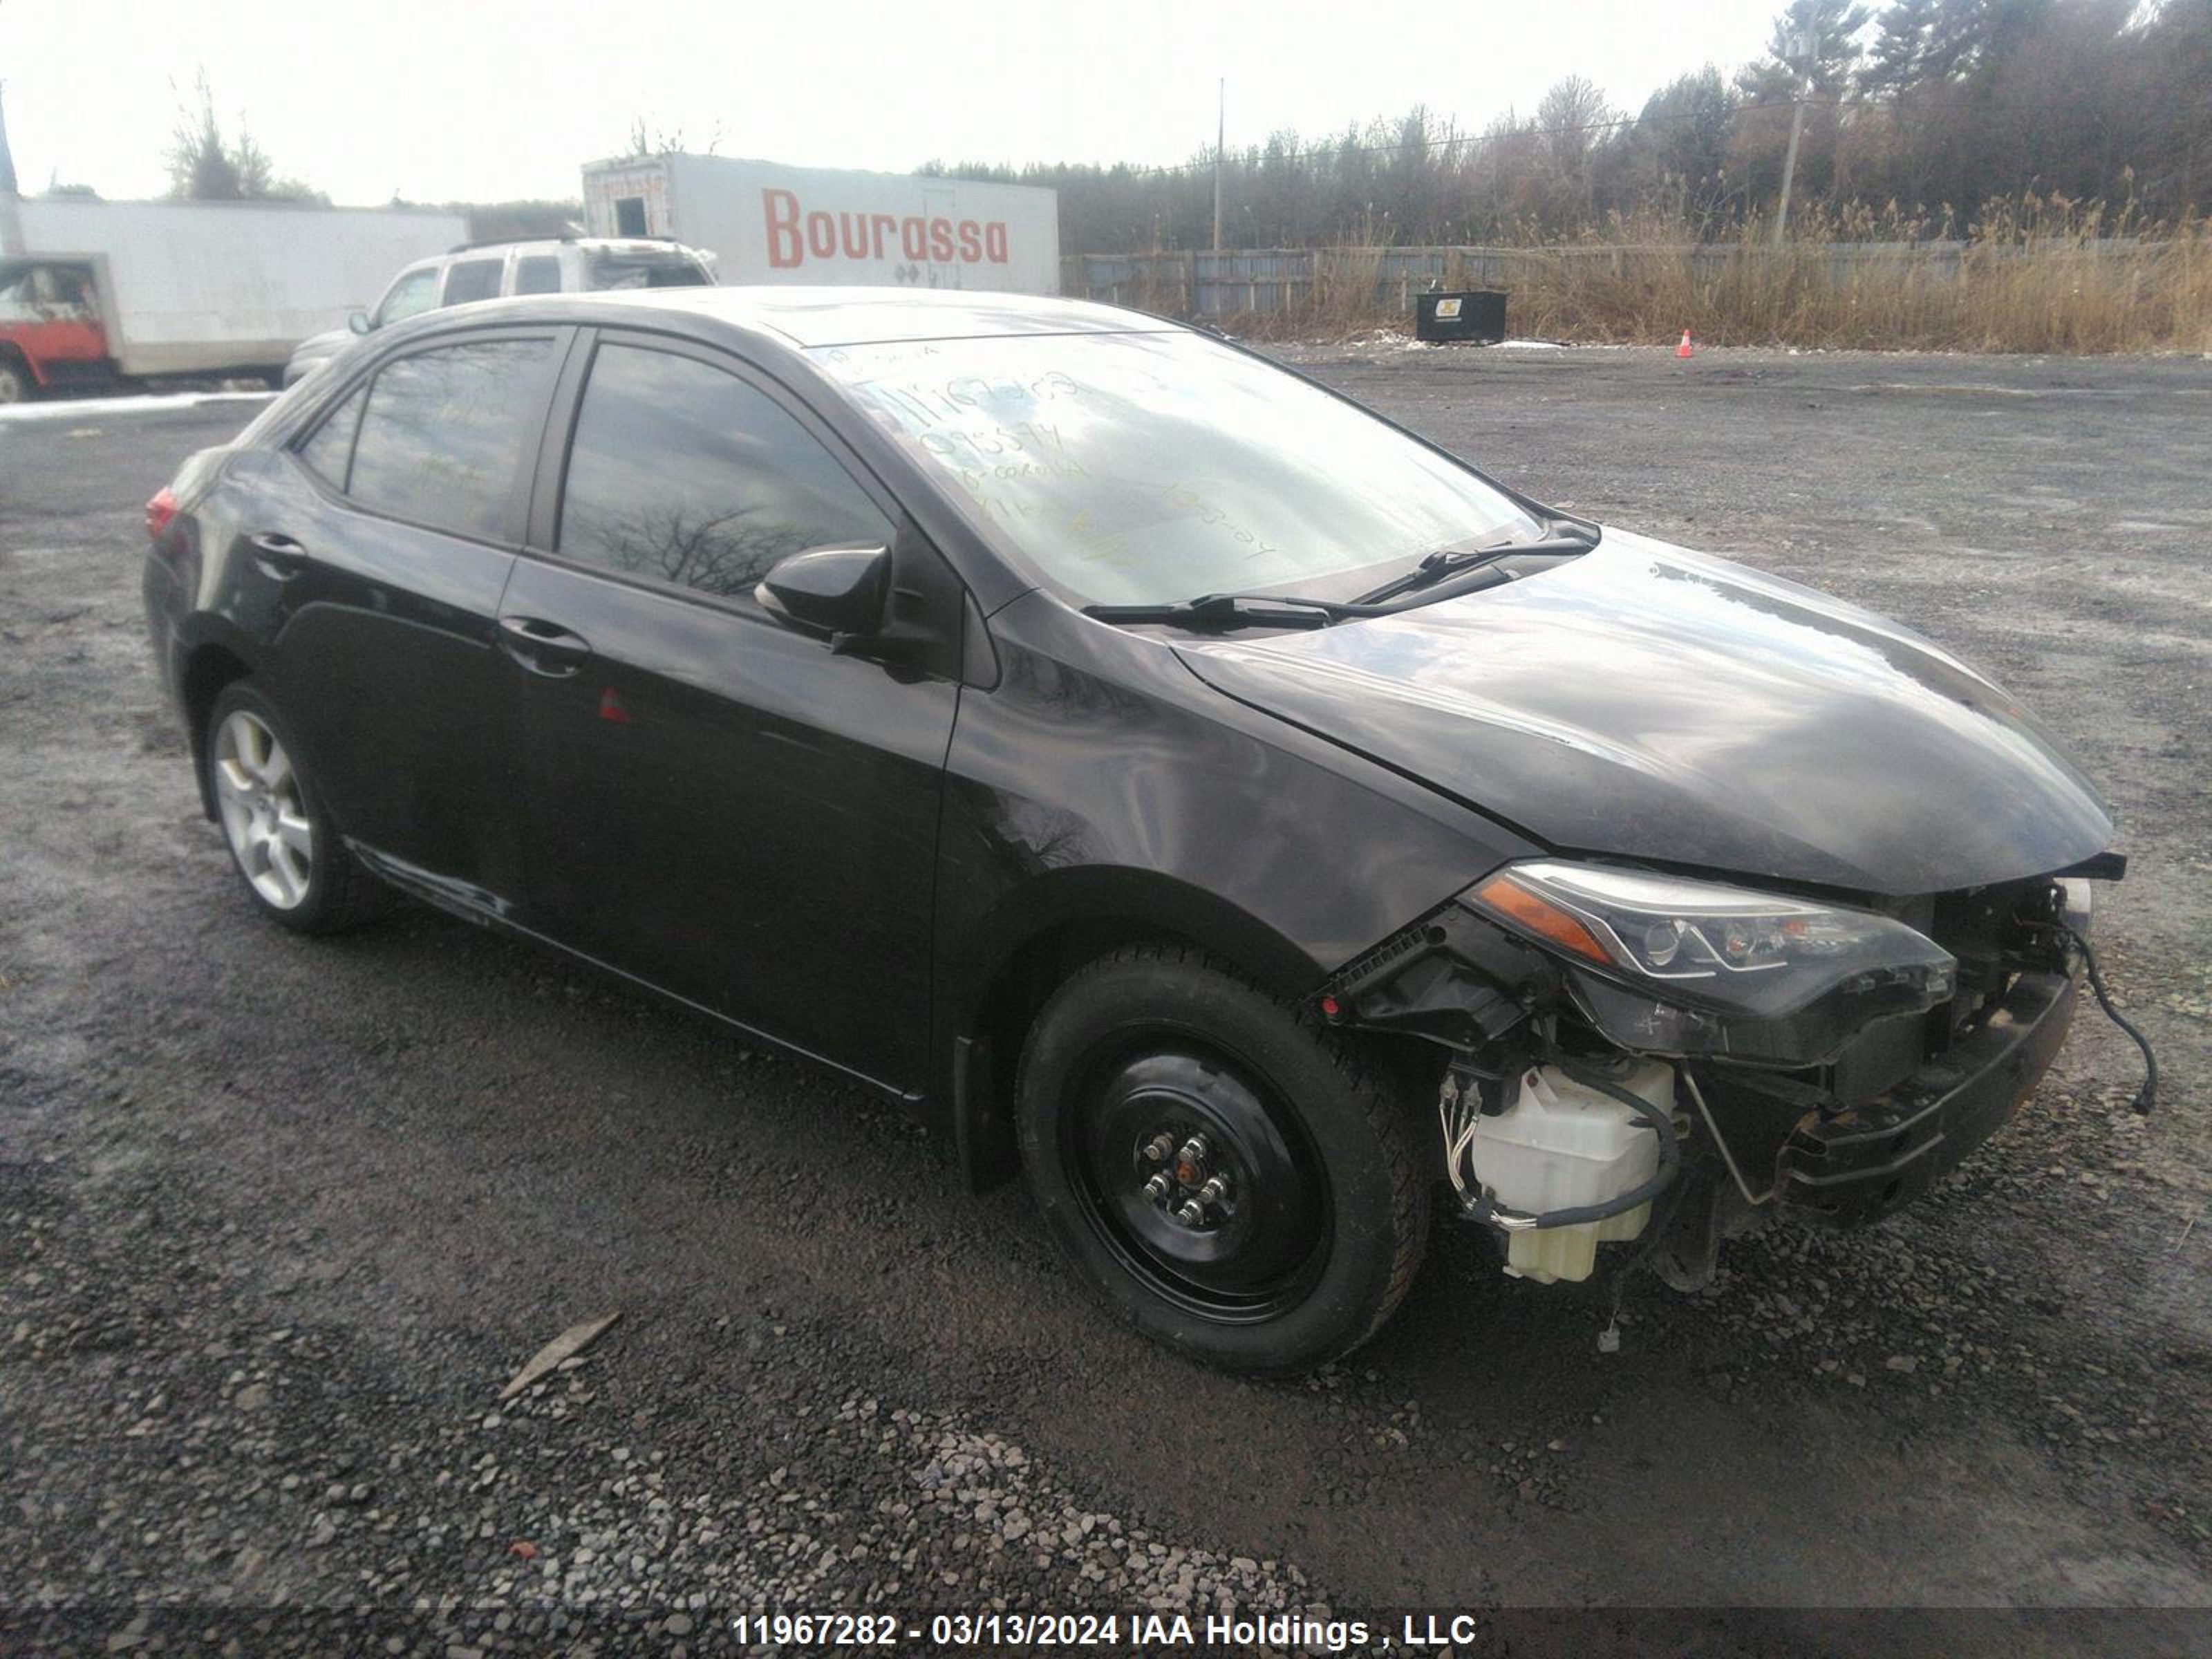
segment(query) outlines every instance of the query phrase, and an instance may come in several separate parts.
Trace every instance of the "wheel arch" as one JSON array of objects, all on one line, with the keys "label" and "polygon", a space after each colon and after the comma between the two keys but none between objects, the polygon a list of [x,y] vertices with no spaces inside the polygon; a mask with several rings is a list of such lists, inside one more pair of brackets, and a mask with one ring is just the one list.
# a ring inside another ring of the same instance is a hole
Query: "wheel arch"
[{"label": "wheel arch", "polygon": [[35,392],[44,388],[46,382],[40,368],[19,345],[12,340],[0,339],[0,365],[20,369],[27,383],[26,392]]},{"label": "wheel arch", "polygon": [[937,1048],[946,1070],[936,1091],[949,1119],[950,1141],[964,1183],[971,1191],[985,1191],[1012,1177],[1018,1167],[1012,1118],[1014,1077],[1027,1034],[1052,993],[1085,965],[1128,945],[1152,942],[1196,948],[1215,956],[1279,995],[1301,997],[1319,984],[1328,970],[1285,935],[1217,895],[1155,872],[1094,868],[1048,873],[966,933],[967,942],[944,968]]},{"label": "wheel arch", "polygon": [[204,640],[186,648],[178,672],[178,699],[184,714],[196,781],[205,815],[212,821],[217,814],[206,765],[207,723],[216,702],[226,687],[252,672],[251,664],[230,646],[218,640]]}]

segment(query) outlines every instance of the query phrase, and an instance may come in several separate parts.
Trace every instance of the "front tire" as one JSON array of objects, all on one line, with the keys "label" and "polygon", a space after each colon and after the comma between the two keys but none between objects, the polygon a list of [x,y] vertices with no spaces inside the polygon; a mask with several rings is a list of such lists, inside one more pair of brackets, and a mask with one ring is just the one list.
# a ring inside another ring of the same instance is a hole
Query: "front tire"
[{"label": "front tire", "polygon": [[27,373],[19,362],[9,357],[0,356],[0,405],[12,404],[27,399],[33,387]]},{"label": "front tire", "polygon": [[1264,1375],[1298,1374],[1349,1352],[1379,1330],[1412,1283],[1428,1238],[1428,1198],[1402,1087],[1371,1055],[1201,952],[1166,945],[1119,950],[1078,971],[1045,1005],[1025,1047],[1018,1085],[1018,1131],[1031,1191],[1065,1255],[1109,1310],[1155,1340],[1214,1366]]},{"label": "front tire", "polygon": [[389,891],[352,858],[332,826],[297,749],[276,709],[247,682],[239,680],[222,689],[210,711],[203,751],[209,787],[235,871],[261,913],[286,927],[307,933],[338,933],[368,921],[388,907]]}]

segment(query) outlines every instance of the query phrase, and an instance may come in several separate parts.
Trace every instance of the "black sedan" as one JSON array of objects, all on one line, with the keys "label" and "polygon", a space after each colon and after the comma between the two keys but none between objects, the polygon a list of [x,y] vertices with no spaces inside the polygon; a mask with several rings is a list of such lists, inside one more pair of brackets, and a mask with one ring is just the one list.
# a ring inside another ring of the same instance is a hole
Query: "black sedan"
[{"label": "black sedan", "polygon": [[154,646],[247,895],[277,923],[325,933],[370,918],[397,891],[556,948],[826,1066],[923,1114],[974,1185],[1023,1170],[1067,1255],[1110,1307],[1152,1335],[1224,1366],[1291,1371],[1346,1352],[1380,1327],[1413,1279],[1435,1202],[1498,1234],[1506,1269],[1546,1283],[1634,1261],[1695,1285],[1723,1234],[1778,1213],[1821,1225],[1871,1220],[1918,1194],[2008,1115],[2050,1062],[2072,1014],[2092,878],[2120,870],[2095,791],[2006,693],[1920,637],[1794,585],[1543,507],[1342,397],[1207,334],[1118,308],[1006,296],[787,289],[550,296],[431,315],[389,330],[185,468],[149,506],[145,592]]}]

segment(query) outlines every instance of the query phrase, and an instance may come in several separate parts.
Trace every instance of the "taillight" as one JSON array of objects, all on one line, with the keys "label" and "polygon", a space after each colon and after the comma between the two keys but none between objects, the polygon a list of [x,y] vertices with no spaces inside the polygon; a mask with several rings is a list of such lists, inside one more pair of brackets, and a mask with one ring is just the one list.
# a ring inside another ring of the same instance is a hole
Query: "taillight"
[{"label": "taillight", "polygon": [[164,486],[149,500],[145,507],[145,524],[149,538],[156,542],[160,541],[177,515],[179,504],[172,490]]}]

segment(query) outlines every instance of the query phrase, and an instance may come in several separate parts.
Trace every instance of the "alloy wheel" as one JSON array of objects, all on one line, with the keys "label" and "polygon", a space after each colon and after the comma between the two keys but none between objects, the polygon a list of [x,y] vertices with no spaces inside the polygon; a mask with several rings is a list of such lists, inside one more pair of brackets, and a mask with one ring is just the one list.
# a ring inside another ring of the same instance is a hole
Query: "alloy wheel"
[{"label": "alloy wheel", "polygon": [[230,849],[246,878],[264,902],[280,911],[294,909],[307,898],[313,872],[314,837],[295,766],[268,725],[246,709],[236,709],[222,720],[216,735],[212,768],[221,816]]}]

